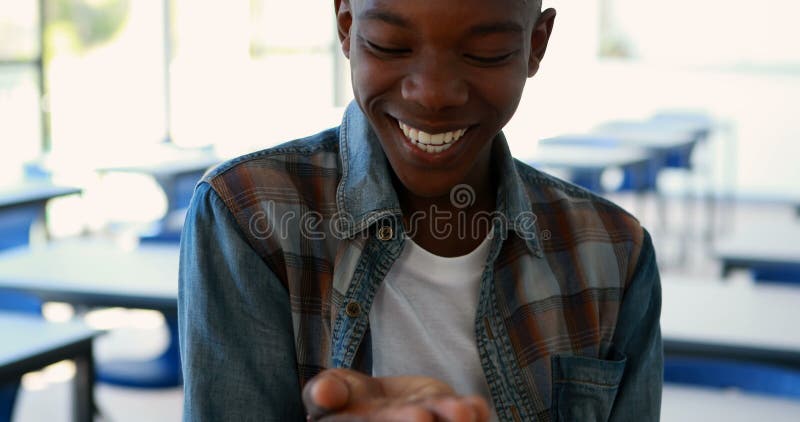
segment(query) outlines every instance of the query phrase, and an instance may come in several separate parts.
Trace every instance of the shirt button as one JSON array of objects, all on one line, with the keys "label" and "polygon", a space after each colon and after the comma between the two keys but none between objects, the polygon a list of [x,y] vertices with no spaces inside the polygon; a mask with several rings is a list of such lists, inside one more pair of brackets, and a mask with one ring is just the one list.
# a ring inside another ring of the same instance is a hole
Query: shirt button
[{"label": "shirt button", "polygon": [[359,303],[355,301],[351,301],[353,302],[349,302],[346,306],[345,311],[347,315],[348,316],[352,318],[358,318],[361,312],[361,307]]},{"label": "shirt button", "polygon": [[378,238],[383,241],[387,241],[393,238],[393,230],[391,226],[383,226],[379,229],[378,234]]}]

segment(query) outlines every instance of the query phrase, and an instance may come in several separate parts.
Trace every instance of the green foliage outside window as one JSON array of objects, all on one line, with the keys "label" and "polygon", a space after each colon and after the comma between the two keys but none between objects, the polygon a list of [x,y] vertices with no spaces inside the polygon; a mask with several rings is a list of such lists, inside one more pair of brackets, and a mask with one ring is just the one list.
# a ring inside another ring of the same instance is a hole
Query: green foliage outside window
[{"label": "green foliage outside window", "polygon": [[93,48],[108,42],[121,32],[129,16],[130,8],[130,0],[45,0],[46,14],[45,42],[46,60],[60,54],[81,54]]}]

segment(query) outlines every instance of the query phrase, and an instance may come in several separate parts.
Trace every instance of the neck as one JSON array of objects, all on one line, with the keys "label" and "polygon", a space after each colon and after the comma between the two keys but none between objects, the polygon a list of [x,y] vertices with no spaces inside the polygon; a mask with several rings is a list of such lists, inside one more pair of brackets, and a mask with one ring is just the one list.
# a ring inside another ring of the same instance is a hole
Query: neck
[{"label": "neck", "polygon": [[403,214],[404,225],[407,234],[416,243],[433,254],[446,257],[462,256],[474,250],[485,238],[491,229],[490,222],[484,218],[481,224],[475,223],[481,219],[482,213],[492,213],[496,207],[496,179],[491,165],[492,147],[486,159],[480,160],[461,184],[466,185],[462,191],[456,190],[451,199],[451,191],[436,197],[424,197],[416,195],[407,189],[395,176],[393,180]]}]

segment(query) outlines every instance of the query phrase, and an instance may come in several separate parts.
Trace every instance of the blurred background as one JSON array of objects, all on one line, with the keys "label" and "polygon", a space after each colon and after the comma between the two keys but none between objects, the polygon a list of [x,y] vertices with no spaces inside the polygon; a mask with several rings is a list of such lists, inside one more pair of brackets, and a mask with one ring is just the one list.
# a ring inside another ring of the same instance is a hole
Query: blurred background
[{"label": "blurred background", "polygon": [[[30,334],[72,327],[64,341],[94,337],[95,404],[102,420],[178,420],[182,411],[174,320],[179,230],[195,182],[214,163],[338,125],[343,107],[352,99],[348,64],[340,52],[333,19],[333,2],[318,0],[17,0],[0,2],[0,287],[0,325],[10,330],[0,350],[0,366],[21,371],[18,356],[54,339]],[[800,30],[796,24],[800,4],[789,0],[671,0],[544,0],[558,11],[554,33],[539,75],[529,81],[519,111],[505,130],[515,157],[607,196],[638,216],[654,236],[664,283],[663,331],[668,353],[663,420],[796,420],[800,415],[800,286],[800,124]],[[43,369],[0,379],[0,421],[68,420],[84,398],[72,385],[87,375],[79,363],[40,361]],[[41,320],[42,329],[12,330],[20,313]]]}]

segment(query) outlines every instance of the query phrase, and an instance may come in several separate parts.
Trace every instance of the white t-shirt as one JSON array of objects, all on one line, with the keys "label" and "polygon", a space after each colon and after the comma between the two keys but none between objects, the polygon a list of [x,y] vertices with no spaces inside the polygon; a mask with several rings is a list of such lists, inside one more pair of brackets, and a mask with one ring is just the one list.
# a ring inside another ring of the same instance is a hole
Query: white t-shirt
[{"label": "white t-shirt", "polygon": [[479,359],[474,330],[480,282],[491,243],[489,236],[475,249],[467,255],[451,258],[434,255],[407,238],[402,253],[389,271],[377,292],[369,315],[373,357],[373,376],[422,375],[445,381],[461,395],[482,395],[492,406],[488,386]]}]

